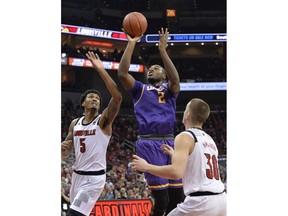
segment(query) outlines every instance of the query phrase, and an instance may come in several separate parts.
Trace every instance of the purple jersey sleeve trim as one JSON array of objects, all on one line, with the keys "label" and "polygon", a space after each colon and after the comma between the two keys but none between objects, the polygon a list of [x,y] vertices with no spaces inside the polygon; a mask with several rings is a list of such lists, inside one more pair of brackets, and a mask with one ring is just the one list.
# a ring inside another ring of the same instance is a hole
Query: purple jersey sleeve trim
[{"label": "purple jersey sleeve trim", "polygon": [[169,83],[167,82],[168,83],[164,83],[167,87],[169,93],[170,91],[171,95],[173,95],[174,98],[177,98],[180,91],[180,90],[176,92],[172,92],[169,87]]},{"label": "purple jersey sleeve trim", "polygon": [[142,98],[145,87],[145,83],[142,87],[141,95],[140,96],[138,100],[134,103],[134,108],[137,104],[141,99]]},{"label": "purple jersey sleeve trim", "polygon": [[139,101],[140,98],[142,93],[142,88],[143,90],[144,84],[142,82],[135,80],[135,84],[133,88],[131,90],[127,91],[132,94],[134,102],[135,105],[135,101]]}]

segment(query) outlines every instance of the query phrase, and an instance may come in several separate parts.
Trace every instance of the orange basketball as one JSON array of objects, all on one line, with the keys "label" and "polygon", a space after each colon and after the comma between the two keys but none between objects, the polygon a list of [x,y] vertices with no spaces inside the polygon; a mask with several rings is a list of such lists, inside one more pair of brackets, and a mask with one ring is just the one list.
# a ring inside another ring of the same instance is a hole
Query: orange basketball
[{"label": "orange basketball", "polygon": [[136,36],[140,36],[146,32],[148,24],[146,17],[142,14],[138,12],[130,12],[124,17],[122,25],[123,25],[123,29],[125,30],[127,34],[133,38]]}]

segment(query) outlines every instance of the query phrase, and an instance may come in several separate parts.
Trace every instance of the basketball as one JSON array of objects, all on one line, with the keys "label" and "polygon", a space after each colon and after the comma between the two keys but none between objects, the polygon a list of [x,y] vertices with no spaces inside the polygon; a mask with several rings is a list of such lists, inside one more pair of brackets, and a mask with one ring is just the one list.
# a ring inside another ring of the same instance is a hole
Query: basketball
[{"label": "basketball", "polygon": [[130,12],[124,17],[122,25],[123,25],[123,28],[129,36],[133,38],[136,36],[140,36],[146,32],[148,24],[146,17],[141,13],[137,12]]}]

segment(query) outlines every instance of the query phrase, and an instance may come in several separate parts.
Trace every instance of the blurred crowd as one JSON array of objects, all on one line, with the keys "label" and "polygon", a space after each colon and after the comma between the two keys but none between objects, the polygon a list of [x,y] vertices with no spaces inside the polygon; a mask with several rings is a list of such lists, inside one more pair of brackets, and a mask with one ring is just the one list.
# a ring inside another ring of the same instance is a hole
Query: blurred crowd
[{"label": "blurred crowd", "polygon": [[[187,56],[186,58],[184,57],[172,60],[179,73],[181,81],[196,82],[226,82],[226,59],[218,56],[202,57],[195,57]],[[115,49],[113,52],[109,52],[104,54],[97,48],[90,47],[88,46],[76,48],[66,44],[63,44],[60,51],[70,57],[80,58],[84,58],[86,53],[89,51],[92,51],[96,54],[98,54],[99,58],[104,61],[112,61],[119,62],[123,54],[123,50],[119,50]],[[140,58],[135,56],[132,57],[132,62],[136,64],[145,64],[147,67],[153,63],[149,58],[153,53],[157,53],[157,47],[150,47],[149,49],[145,49],[145,53],[143,50]]]},{"label": "blurred crowd", "polygon": [[[96,47],[91,47],[87,46],[83,47],[82,46],[78,48],[73,47],[67,44],[63,44],[61,47],[61,53],[65,53],[66,55],[70,57],[81,58],[86,58],[85,56],[88,51],[92,51],[99,56],[100,59],[105,61],[109,60],[110,61],[114,61],[119,62],[124,52],[124,50],[120,50],[119,52],[116,48],[113,52],[108,52],[107,54],[103,55],[103,53]],[[138,61],[139,63],[139,60]]]}]

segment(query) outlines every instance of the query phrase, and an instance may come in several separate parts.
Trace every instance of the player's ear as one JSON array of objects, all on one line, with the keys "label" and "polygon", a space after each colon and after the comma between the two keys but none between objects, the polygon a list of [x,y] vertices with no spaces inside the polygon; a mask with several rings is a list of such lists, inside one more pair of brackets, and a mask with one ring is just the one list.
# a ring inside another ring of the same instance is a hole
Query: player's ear
[{"label": "player's ear", "polygon": [[192,113],[189,111],[188,110],[186,117],[187,119],[191,119],[192,117]]}]

